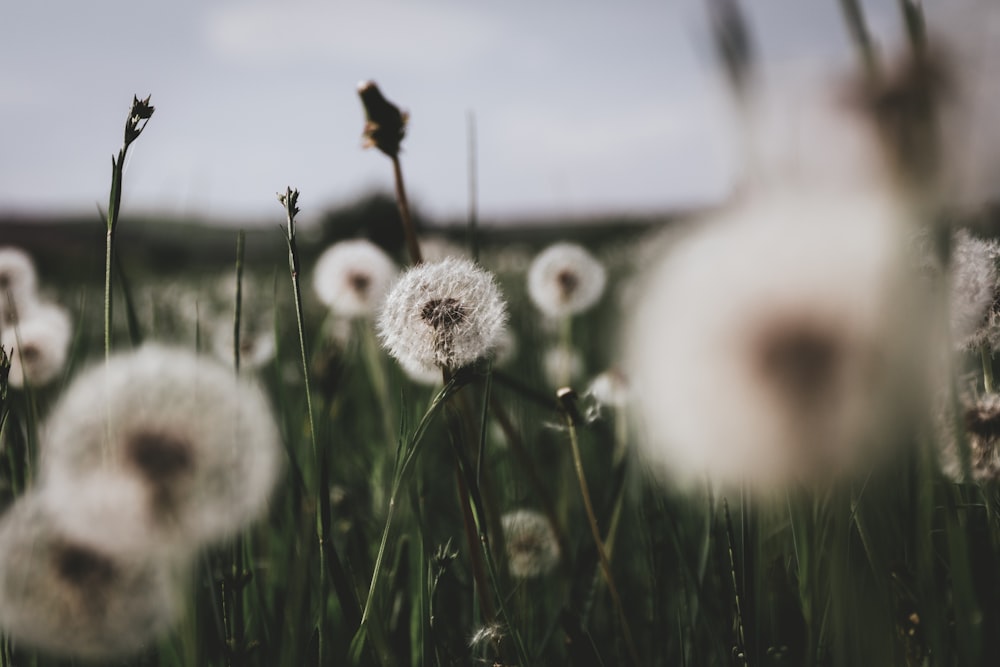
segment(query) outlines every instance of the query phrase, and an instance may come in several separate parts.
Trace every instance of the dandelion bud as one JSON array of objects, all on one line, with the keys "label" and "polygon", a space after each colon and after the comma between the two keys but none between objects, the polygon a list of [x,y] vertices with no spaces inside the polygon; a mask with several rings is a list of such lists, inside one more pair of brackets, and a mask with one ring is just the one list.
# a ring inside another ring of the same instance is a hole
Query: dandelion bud
[{"label": "dandelion bud", "polygon": [[319,299],[339,316],[349,318],[370,316],[375,312],[397,274],[395,263],[381,248],[367,240],[359,239],[336,243],[326,249],[317,261],[312,283]]},{"label": "dandelion bud", "polygon": [[358,92],[365,110],[366,121],[363,133],[365,148],[376,147],[390,157],[396,157],[399,152],[400,144],[404,136],[408,115],[386,99],[373,81],[364,81],[358,84]]},{"label": "dandelion bud", "polygon": [[530,298],[542,313],[552,318],[562,318],[584,312],[596,304],[603,294],[606,282],[606,272],[604,266],[585,249],[579,245],[567,243],[557,243],[544,250],[533,260],[528,273],[528,290]]},{"label": "dandelion bud", "polygon": [[378,333],[385,348],[407,369],[436,367],[456,370],[492,354],[500,342],[507,320],[506,304],[492,275],[468,260],[448,258],[437,264],[424,263],[411,268],[394,285],[387,296],[378,317]]},{"label": "dandelion bud", "polygon": [[558,541],[549,520],[542,514],[533,510],[521,509],[505,514],[501,519],[508,559],[508,566],[511,575],[516,578],[533,578],[550,572],[557,565],[560,555]]}]

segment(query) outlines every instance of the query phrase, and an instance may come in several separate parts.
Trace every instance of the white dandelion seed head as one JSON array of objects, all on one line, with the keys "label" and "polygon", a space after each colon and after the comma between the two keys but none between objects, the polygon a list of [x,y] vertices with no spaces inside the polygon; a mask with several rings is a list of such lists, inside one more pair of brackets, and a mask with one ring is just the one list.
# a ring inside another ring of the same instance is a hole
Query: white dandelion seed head
[{"label": "white dandelion seed head", "polygon": [[146,345],[134,352],[118,355],[81,373],[64,393],[47,420],[41,443],[41,480],[85,474],[106,468],[140,479],[146,487],[148,516],[165,538],[200,544],[223,540],[236,533],[263,512],[278,475],[281,460],[279,435],[267,400],[258,384],[209,358],[156,345]]},{"label": "white dandelion seed head", "polygon": [[520,509],[505,514],[500,518],[504,536],[510,574],[516,578],[531,578],[546,574],[558,564],[560,553],[557,537],[549,521],[542,513],[529,509]]},{"label": "white dandelion seed head", "polygon": [[849,469],[865,448],[881,438],[892,442],[891,430],[921,396],[922,372],[912,364],[929,353],[915,350],[923,330],[910,317],[917,308],[917,282],[907,275],[902,249],[902,214],[894,199],[877,193],[835,194],[802,192],[756,196],[710,222],[680,243],[649,276],[624,338],[625,367],[646,435],[643,454],[659,469],[671,472],[680,481],[711,478],[724,485],[746,480],[764,486],[796,478],[813,478]]},{"label": "white dandelion seed head", "polygon": [[36,298],[37,276],[34,264],[29,254],[19,248],[8,246],[0,246],[0,325],[8,324],[13,322],[18,311],[24,306]]},{"label": "white dandelion seed head", "polygon": [[975,237],[965,230],[960,230],[954,235],[949,273],[950,319],[952,340],[958,349],[972,348],[1000,339],[1000,315],[995,306],[1000,296],[1000,271],[997,266],[1000,259],[1000,243],[994,240]]},{"label": "white dandelion seed head", "polygon": [[337,242],[324,251],[317,261],[313,277],[313,287],[319,299],[339,316],[350,318],[370,316],[376,312],[389,287],[397,275],[397,267],[390,257],[378,246],[364,239]]},{"label": "white dandelion seed head", "polygon": [[[958,407],[960,411],[958,422],[968,445],[971,472],[973,481],[982,483],[1000,480],[1000,394],[990,393],[974,398],[967,395],[963,396]],[[960,482],[966,481],[961,458],[954,414],[951,409],[941,409],[936,417],[940,444],[940,460],[943,472],[951,479]],[[950,408],[950,401],[941,401],[947,404]]]},{"label": "white dandelion seed head", "polygon": [[425,263],[409,268],[391,289],[381,309],[377,324],[378,334],[385,349],[406,368],[441,368],[458,369],[492,354],[499,343],[507,322],[506,304],[493,276],[468,259],[448,258],[436,264]]},{"label": "white dandelion seed head", "polygon": [[21,388],[27,384],[34,387],[44,386],[57,378],[65,366],[72,333],[72,327],[68,313],[60,306],[49,303],[32,302],[22,309],[17,323],[3,330],[0,336],[0,344],[10,355],[11,364],[9,377],[10,387]]},{"label": "white dandelion seed head", "polygon": [[[0,627],[14,640],[54,655],[91,660],[109,660],[134,654],[166,633],[178,617],[182,606],[177,571],[170,562],[126,552],[117,552],[93,537],[66,534],[60,527],[57,517],[37,493],[30,493],[17,501],[0,522]],[[114,513],[102,521],[115,521]]]},{"label": "white dandelion seed head", "polygon": [[607,279],[605,267],[583,247],[570,243],[557,243],[545,249],[534,258],[528,271],[528,292],[532,301],[541,312],[550,317],[563,318],[585,312],[596,304],[603,294]]},{"label": "white dandelion seed head", "polygon": [[[252,324],[247,327],[245,323],[241,326],[240,337],[240,369],[256,370],[262,368],[274,359],[276,349],[275,339],[273,330],[262,326]],[[235,336],[232,322],[221,321],[214,327],[213,340],[213,351],[218,358],[230,366],[234,366],[234,351]]]}]

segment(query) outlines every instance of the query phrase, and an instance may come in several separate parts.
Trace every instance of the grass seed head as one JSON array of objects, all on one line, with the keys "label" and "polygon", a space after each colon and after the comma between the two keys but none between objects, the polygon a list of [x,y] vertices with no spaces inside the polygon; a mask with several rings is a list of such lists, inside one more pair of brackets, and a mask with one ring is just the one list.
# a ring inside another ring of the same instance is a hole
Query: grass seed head
[{"label": "grass seed head", "polygon": [[411,268],[392,287],[378,316],[378,332],[384,346],[405,368],[415,369],[443,368],[458,369],[492,354],[500,342],[507,320],[506,304],[493,276],[469,260],[454,258],[447,258],[439,263],[424,263]]}]

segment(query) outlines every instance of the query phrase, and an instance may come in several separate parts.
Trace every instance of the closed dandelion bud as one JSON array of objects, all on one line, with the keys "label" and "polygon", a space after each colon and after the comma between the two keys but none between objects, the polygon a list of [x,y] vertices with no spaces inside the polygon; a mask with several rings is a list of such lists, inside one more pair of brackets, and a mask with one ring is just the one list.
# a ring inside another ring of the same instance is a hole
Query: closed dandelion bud
[{"label": "closed dandelion bud", "polygon": [[144,485],[146,511],[158,534],[164,539],[197,545],[223,540],[238,532],[263,512],[279,472],[280,455],[279,436],[265,395],[255,383],[208,358],[155,345],[147,345],[134,352],[113,357],[105,364],[96,365],[76,378],[51,413],[45,427],[41,447],[42,481],[108,471],[133,477]]},{"label": "closed dandelion bud", "polygon": [[13,247],[0,247],[0,329],[16,321],[18,311],[36,299],[37,277],[33,261],[29,255],[21,249]]},{"label": "closed dandelion bud", "polygon": [[363,133],[366,148],[374,146],[390,157],[396,157],[399,152],[400,144],[404,136],[408,115],[386,99],[373,81],[361,81],[357,87],[366,115],[366,121]]},{"label": "closed dandelion bud", "polygon": [[508,559],[508,567],[511,575],[516,578],[532,578],[548,573],[557,565],[560,555],[558,542],[554,531],[548,519],[542,514],[534,510],[520,509],[508,513],[502,516],[501,521]]},{"label": "closed dandelion bud", "polygon": [[557,243],[547,248],[534,258],[528,272],[528,292],[532,301],[545,316],[563,318],[585,312],[596,304],[603,294],[606,283],[606,272],[603,265],[581,246],[569,243]]},{"label": "closed dandelion bud", "polygon": [[10,352],[11,363],[9,381],[11,387],[20,388],[26,385],[37,387],[46,385],[57,378],[65,366],[72,330],[69,317],[65,310],[55,304],[29,303],[21,309],[18,323],[4,330],[0,338],[0,345]]},{"label": "closed dandelion bud", "polygon": [[314,290],[321,301],[339,317],[352,318],[372,316],[380,305],[389,287],[397,276],[396,264],[381,248],[367,240],[359,239],[339,242],[329,247],[317,261],[313,277]]},{"label": "closed dandelion bud", "polygon": [[168,631],[179,615],[181,603],[177,572],[170,561],[156,558],[149,552],[135,552],[107,542],[93,531],[118,518],[116,513],[105,514],[100,521],[73,532],[65,529],[57,511],[48,505],[43,494],[29,493],[18,501],[0,520],[0,627],[12,640],[55,655],[90,660],[108,660],[126,657],[147,647]]},{"label": "closed dandelion bud", "polygon": [[724,485],[746,481],[761,488],[790,480],[815,481],[852,470],[863,454],[877,454],[900,436],[925,397],[931,342],[921,336],[931,328],[917,316],[925,311],[918,281],[908,273],[902,234],[904,217],[895,200],[879,193],[805,192],[757,195],[680,241],[648,278],[643,297],[639,298],[625,342],[626,368],[647,436],[642,442],[647,459],[683,480],[711,478]]},{"label": "closed dandelion bud", "polygon": [[437,264],[424,263],[410,268],[392,287],[381,309],[377,324],[379,337],[387,351],[406,368],[437,368],[458,369],[492,354],[500,342],[507,320],[506,305],[493,276],[469,260],[448,258]]}]

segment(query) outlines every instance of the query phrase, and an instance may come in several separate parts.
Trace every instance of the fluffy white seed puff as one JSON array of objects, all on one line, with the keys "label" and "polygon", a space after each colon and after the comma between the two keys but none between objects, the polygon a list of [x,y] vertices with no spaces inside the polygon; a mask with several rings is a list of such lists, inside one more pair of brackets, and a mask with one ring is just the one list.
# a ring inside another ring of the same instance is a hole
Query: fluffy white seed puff
[{"label": "fluffy white seed puff", "polygon": [[33,261],[29,255],[20,248],[9,247],[0,247],[0,326],[12,323],[16,318],[18,311],[36,298],[36,289],[37,277]]},{"label": "fluffy white seed puff", "polygon": [[919,284],[906,274],[902,237],[903,215],[892,198],[876,193],[789,192],[751,197],[681,241],[650,274],[625,337],[626,370],[646,433],[646,458],[684,481],[709,477],[724,485],[746,480],[762,487],[794,479],[808,481],[849,469],[866,449],[892,437],[895,427],[919,397],[923,375],[913,364],[928,356],[926,348],[916,349],[923,328],[911,320]]},{"label": "fluffy white seed puff", "polygon": [[267,401],[259,386],[209,358],[154,345],[147,345],[133,353],[118,355],[85,371],[74,380],[48,418],[41,443],[41,477],[43,485],[95,473],[124,476],[141,481],[144,490],[144,508],[157,536],[165,541],[197,547],[235,534],[263,512],[280,469],[280,439]]},{"label": "fluffy white seed puff", "polygon": [[318,259],[313,276],[313,285],[318,298],[339,316],[351,318],[369,316],[376,312],[386,292],[397,275],[397,269],[392,259],[380,248],[367,240],[360,239],[339,242],[329,247]]},{"label": "fluffy white seed puff", "polygon": [[492,354],[501,341],[507,320],[506,304],[492,275],[467,259],[447,258],[439,263],[424,263],[411,268],[394,284],[384,302],[377,321],[378,335],[387,351],[406,368],[439,368],[458,369]]},{"label": "fluffy white seed puff", "polygon": [[994,306],[1000,293],[1000,272],[997,267],[1000,256],[1000,245],[994,240],[974,237],[965,230],[961,230],[954,235],[949,273],[950,317],[952,340],[957,348],[974,348],[986,343],[995,346],[1000,340],[1000,314]]},{"label": "fluffy white seed puff", "polygon": [[101,528],[120,517],[113,511],[98,520],[73,532],[66,530],[61,508],[54,509],[43,492],[30,492],[15,503],[0,522],[0,628],[14,640],[55,655],[93,660],[120,658],[136,652],[168,631],[179,615],[182,601],[178,584],[179,572],[170,561],[151,557],[150,553],[118,549],[120,545],[106,542]]},{"label": "fluffy white seed puff", "polygon": [[510,574],[516,578],[532,578],[548,573],[557,565],[560,555],[557,538],[547,518],[535,510],[521,509],[507,513],[501,517]]},{"label": "fluffy white seed puff", "polygon": [[603,265],[581,246],[569,243],[557,243],[547,248],[534,258],[528,272],[528,292],[532,301],[543,314],[556,318],[563,318],[584,312],[596,304],[603,294],[606,283],[606,272]]},{"label": "fluffy white seed puff", "polygon": [[27,384],[34,387],[44,386],[58,377],[65,365],[73,328],[66,310],[57,305],[32,301],[24,304],[19,309],[18,322],[5,328],[0,335],[0,344],[10,356],[11,364],[9,379],[10,386],[20,388]]}]

